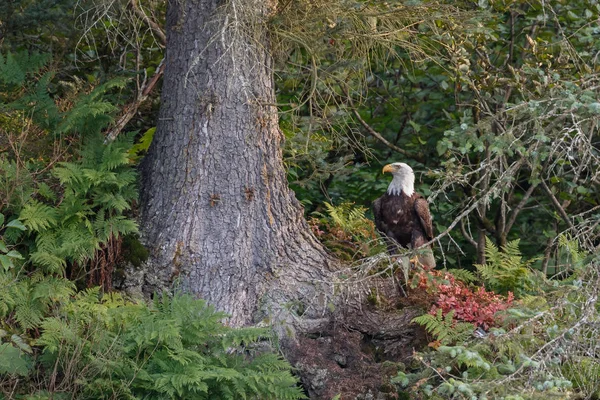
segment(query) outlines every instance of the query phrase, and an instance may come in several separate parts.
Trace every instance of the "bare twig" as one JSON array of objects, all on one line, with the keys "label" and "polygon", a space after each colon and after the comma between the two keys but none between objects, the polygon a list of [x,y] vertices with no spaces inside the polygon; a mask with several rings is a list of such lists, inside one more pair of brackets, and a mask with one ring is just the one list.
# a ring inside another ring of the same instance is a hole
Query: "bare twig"
[{"label": "bare twig", "polygon": [[167,39],[165,34],[162,28],[145,13],[139,6],[136,0],[130,0],[130,3],[135,14],[143,20],[157,37],[162,47],[166,46]]},{"label": "bare twig", "polygon": [[124,108],[125,112],[123,114],[117,121],[106,135],[105,142],[106,143],[114,141],[119,134],[133,117],[136,114],[139,107],[148,97],[148,96],[164,72],[164,58],[152,78],[147,82],[144,81],[138,96],[135,100]]},{"label": "bare twig", "polygon": [[386,139],[379,133],[372,128],[360,115],[355,107],[351,96],[347,88],[342,84],[341,85],[342,89],[347,97],[353,113],[355,117],[359,122],[367,131],[370,134],[378,140],[389,148],[397,152],[415,160],[419,162],[424,162],[424,155],[419,153],[413,154],[410,152],[397,146]]},{"label": "bare twig", "polygon": [[542,187],[547,194],[550,199],[556,210],[561,216],[565,223],[573,230],[574,226],[568,215],[562,206],[552,192],[545,182],[542,179],[541,183]]},{"label": "bare twig", "polygon": [[462,218],[460,222],[460,226],[461,232],[464,238],[472,245],[473,245],[476,249],[478,245],[477,243],[473,238],[466,230],[465,222],[466,218]]},{"label": "bare twig", "polygon": [[510,214],[509,219],[505,227],[505,232],[508,233],[514,224],[518,215],[525,205],[531,196],[533,192],[537,186],[537,184],[531,184],[521,200],[515,208],[514,208]]}]

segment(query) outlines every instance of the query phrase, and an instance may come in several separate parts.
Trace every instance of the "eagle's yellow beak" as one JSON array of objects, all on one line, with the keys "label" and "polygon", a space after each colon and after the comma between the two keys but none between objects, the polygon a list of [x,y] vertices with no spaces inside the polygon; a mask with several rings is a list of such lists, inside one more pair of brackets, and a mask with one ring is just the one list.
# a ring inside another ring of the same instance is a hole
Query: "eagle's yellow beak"
[{"label": "eagle's yellow beak", "polygon": [[389,164],[383,167],[383,173],[384,173],[388,172],[393,173],[394,169],[395,168],[391,165],[393,164]]}]

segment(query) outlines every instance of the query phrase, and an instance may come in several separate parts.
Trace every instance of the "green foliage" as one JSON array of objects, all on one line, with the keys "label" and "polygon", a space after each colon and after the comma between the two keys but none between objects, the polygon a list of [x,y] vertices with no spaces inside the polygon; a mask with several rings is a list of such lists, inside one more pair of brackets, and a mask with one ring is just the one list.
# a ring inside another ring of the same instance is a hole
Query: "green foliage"
[{"label": "green foliage", "polygon": [[[358,257],[364,257],[378,253],[381,249],[376,238],[374,223],[365,216],[367,209],[361,206],[356,206],[352,203],[347,202],[343,203],[338,206],[334,206],[329,203],[324,202],[328,214],[324,215],[318,212],[313,213],[314,216],[309,222],[314,233],[321,239],[323,243],[333,251],[341,258],[349,260]],[[317,216],[322,218],[317,220]]]},{"label": "green foliage", "polygon": [[[4,236],[0,236],[0,254],[0,260],[3,267],[0,271],[0,284],[4,288],[0,293],[0,318],[12,318],[15,322],[15,326],[22,331],[33,328],[39,324],[52,305],[72,294],[72,283],[42,274],[41,271],[36,271],[29,276],[23,275],[23,266],[26,259],[16,250],[14,245],[8,244]],[[5,233],[11,230],[23,231],[27,229],[16,219],[2,226],[0,223],[0,231],[6,227]],[[0,213],[0,220],[4,220],[4,216]]]},{"label": "green foliage", "polygon": [[23,356],[22,352],[19,348],[15,347],[9,343],[0,343],[0,374],[6,374],[26,376],[29,372],[30,364],[28,359]]},{"label": "green foliage", "polygon": [[514,293],[517,297],[521,297],[529,293],[533,293],[537,286],[535,281],[536,277],[530,266],[534,260],[523,262],[519,246],[519,239],[512,241],[500,249],[495,246],[490,239],[486,237],[486,263],[482,265],[475,264],[477,270],[485,284],[491,289],[499,293],[506,294],[510,292]]},{"label": "green foliage", "polygon": [[[5,273],[12,270],[16,267],[15,262],[18,262],[19,260],[23,260],[23,256],[11,246],[8,246],[3,237],[0,237],[0,265]],[[16,231],[22,231],[27,228],[18,220],[14,220],[4,224],[5,220],[5,216],[0,213],[0,229],[5,229],[9,231],[11,230]]]},{"label": "green foliage", "polygon": [[121,78],[116,78],[91,89],[82,81],[77,79],[72,82],[59,82],[75,93],[65,97],[71,102],[71,107],[65,110],[51,95],[50,90],[54,84],[55,72],[47,67],[50,61],[50,55],[22,51],[13,54],[9,52],[5,55],[0,54],[0,97],[5,101],[0,106],[0,110],[9,113],[21,113],[33,122],[39,128],[50,131],[55,135],[65,135],[76,134],[86,136],[98,135],[112,120],[112,115],[118,110],[116,92],[124,88],[128,80]]},{"label": "green foliage", "polygon": [[471,336],[475,328],[472,323],[454,321],[454,311],[450,311],[444,316],[442,313],[442,309],[438,309],[435,315],[427,314],[414,318],[411,322],[421,325],[433,336],[435,340],[444,345],[462,342],[466,339]]},{"label": "green foliage", "polygon": [[[412,387],[416,396],[502,398],[592,397],[597,390],[595,303],[597,279],[590,271],[598,270],[598,261],[579,249],[597,247],[598,223],[597,137],[598,117],[598,8],[594,2],[576,0],[567,2],[491,1],[452,3],[442,17],[418,2],[292,2],[272,17],[274,43],[288,44],[279,54],[288,65],[276,71],[278,103],[286,103],[281,125],[286,138],[285,159],[291,185],[310,213],[326,200],[339,204],[346,199],[364,207],[383,192],[388,182],[380,177],[380,164],[405,158],[417,170],[417,190],[435,199],[431,207],[439,233],[467,209],[464,232],[441,238],[445,262],[452,267],[470,265],[475,252],[477,230],[491,234],[498,246],[479,271],[487,286],[501,292],[515,291],[522,301],[506,312],[504,329],[494,329],[460,347],[451,346],[422,355],[423,370],[404,374],[397,383]],[[57,276],[107,246],[102,240],[134,230],[120,224],[118,216],[128,217],[126,196],[97,183],[106,178],[110,183],[111,163],[83,167],[64,147],[55,147],[54,136],[79,149],[79,140],[103,130],[121,99],[138,95],[120,81],[99,87],[117,73],[138,74],[146,67],[149,76],[162,57],[162,50],[140,32],[128,9],[97,9],[109,16],[89,29],[78,54],[63,54],[69,39],[82,37],[72,19],[73,0],[19,0],[0,4],[2,48],[0,59],[0,210],[10,222],[3,229],[0,256],[0,310],[4,330],[0,347],[8,348],[15,365],[28,358],[21,353],[30,340],[24,330],[34,333],[50,312],[61,321],[72,321],[58,311],[74,292],[71,286],[60,284]],[[518,238],[526,259],[548,247],[548,271],[565,272],[542,284],[516,252],[508,256],[502,246]],[[343,249],[337,254],[366,255],[370,251],[324,212],[322,225],[334,227],[320,236]],[[129,389],[111,376],[79,390],[83,397],[125,396]],[[351,123],[353,103],[344,100],[346,83],[361,118],[404,152],[393,151]],[[133,122],[144,135],[139,150],[147,145],[156,112],[142,107]],[[190,387],[180,381],[164,383],[160,390],[147,381],[157,398]],[[162,15],[165,7],[142,1],[149,15]],[[50,49],[59,56],[52,63],[31,49]],[[426,59],[416,65],[398,43]],[[40,398],[60,398],[54,388],[36,394]],[[555,240],[557,233],[568,229],[576,239]],[[94,309],[95,296],[73,301]],[[111,42],[100,37],[115,27],[119,32]],[[29,230],[7,226],[22,217]],[[470,274],[457,272],[457,280],[472,283]],[[77,166],[60,165],[55,172],[48,172],[60,160]],[[102,58],[102,64],[92,66],[87,61]],[[14,144],[26,151],[12,155]],[[27,138],[21,142],[13,140],[22,132]],[[105,369],[115,365],[104,356]],[[102,367],[90,362],[81,369]],[[376,37],[384,38],[385,44],[376,46]],[[284,35],[296,26],[298,35]],[[57,160],[47,154],[66,154]],[[84,325],[83,311],[75,311]],[[88,339],[78,342],[83,349]]]},{"label": "green foliage", "polygon": [[[23,335],[26,330],[38,327],[43,318],[58,301],[66,299],[72,292],[72,283],[36,272],[29,276],[23,275],[22,270],[23,264],[26,260],[4,236],[0,236],[0,262],[2,266],[0,270],[0,284],[3,289],[0,292],[0,374],[16,375],[25,376],[29,374],[32,363],[29,354],[33,352]],[[17,220],[13,220],[5,224],[5,216],[0,213],[0,232],[14,230],[21,232],[27,229]],[[10,325],[3,321],[13,321]]]},{"label": "green foliage", "polygon": [[584,393],[590,394],[590,398],[597,398],[600,394],[600,364],[596,358],[585,356],[580,356],[567,362],[562,366],[561,370],[565,377],[567,379],[573,383],[574,388]]},{"label": "green foliage", "polygon": [[458,280],[466,284],[468,284],[473,283],[477,281],[477,278],[473,272],[463,269],[451,269],[447,271]]},{"label": "green foliage", "polygon": [[361,238],[372,238],[372,225],[368,219],[365,216],[367,209],[360,206],[356,207],[351,203],[343,203],[338,206],[334,206],[326,202],[324,204],[326,208],[328,215],[334,226],[338,227],[344,232],[351,235],[355,235]]},{"label": "green foliage", "polygon": [[148,129],[131,148],[129,151],[129,155],[130,159],[134,162],[138,162],[141,158],[143,154],[147,152],[152,142],[156,127],[151,127],[153,128]]},{"label": "green foliage", "polygon": [[28,229],[35,243],[31,250],[31,263],[49,273],[61,273],[68,263],[84,265],[95,257],[97,251],[111,239],[137,232],[137,224],[124,214],[131,208],[131,203],[137,196],[135,184],[137,175],[129,163],[128,154],[131,142],[126,139],[103,145],[99,139],[88,141],[81,152],[81,159],[75,162],[63,162],[54,167],[50,173],[59,181],[62,194],[54,203],[46,204],[32,198],[21,210],[19,218]]},{"label": "green foliage", "polygon": [[0,83],[8,85],[20,86],[24,84],[28,75],[37,72],[46,65],[50,58],[49,54],[43,54],[22,52],[14,53],[9,52],[4,55],[0,54]]},{"label": "green foliage", "polygon": [[127,79],[114,79],[98,86],[88,94],[81,94],[76,100],[75,105],[62,119],[56,128],[56,134],[78,133],[91,136],[100,135],[102,128],[106,127],[113,119],[110,115],[119,110],[112,96],[108,96],[113,89],[124,89]]},{"label": "green foliage", "polygon": [[[23,274],[22,263],[28,261],[0,236],[0,253],[9,260],[0,271],[0,326],[7,327],[0,330],[0,374],[5,374],[4,383],[8,382],[11,395],[53,399],[56,391],[72,393],[73,398],[126,398],[217,399],[260,398],[295,399],[303,397],[288,363],[266,349],[262,342],[270,336],[269,330],[256,328],[232,329],[220,323],[227,316],[188,295],[159,296],[152,306],[127,302],[118,293],[101,296],[99,287],[75,293],[73,283],[63,278],[55,277],[50,270],[38,269],[30,274]],[[16,220],[0,226],[0,232],[10,229],[39,229],[36,242],[41,248],[48,237],[44,234],[60,225],[62,219],[45,212],[31,211],[23,224]],[[85,184],[85,174],[75,174],[73,181]],[[47,392],[32,393],[33,388],[46,386]],[[114,170],[119,165],[109,163],[110,158],[102,157]],[[56,256],[56,262],[65,263],[65,259]],[[30,336],[30,332],[39,332],[39,337]],[[63,180],[65,187],[69,188],[69,180]],[[72,172],[77,168],[62,167]],[[0,222],[4,223],[4,216],[0,213]],[[84,186],[93,188],[94,184]]]},{"label": "green foliage", "polygon": [[173,298],[162,297],[150,307],[126,302],[116,294],[100,297],[98,288],[81,292],[65,304],[52,316],[45,319],[41,325],[42,333],[34,344],[43,349],[42,365],[56,372],[71,391],[82,394],[83,398],[106,398],[115,393],[124,398],[218,399],[261,398],[295,399],[303,397],[295,379],[289,372],[290,365],[274,354],[260,349],[260,341],[270,335],[265,329],[249,328],[234,330],[221,324],[224,314],[216,312],[202,301],[187,295],[178,295]]},{"label": "green foliage", "polygon": [[[446,344],[431,346],[436,350],[424,350],[414,356],[420,367],[398,373],[392,380],[396,386],[412,391],[416,396],[425,396],[443,398],[506,398],[541,399],[551,397],[593,397],[600,386],[598,378],[599,363],[588,352],[598,345],[597,326],[582,321],[597,321],[599,308],[595,306],[598,277],[598,256],[591,257],[577,249],[578,256],[572,258],[584,263],[586,267],[570,268],[573,275],[560,281],[558,276],[551,284],[540,280],[532,280],[535,287],[531,290],[540,296],[526,296],[503,313],[503,317],[498,319],[503,324],[498,328],[492,328],[487,332],[479,329],[458,344]],[[440,314],[436,316],[419,317],[419,321],[431,331],[442,332],[450,326],[450,321],[443,320]],[[558,249],[558,253],[576,250],[571,242],[565,240],[571,247]],[[515,257],[516,251],[514,246],[511,251]]]}]

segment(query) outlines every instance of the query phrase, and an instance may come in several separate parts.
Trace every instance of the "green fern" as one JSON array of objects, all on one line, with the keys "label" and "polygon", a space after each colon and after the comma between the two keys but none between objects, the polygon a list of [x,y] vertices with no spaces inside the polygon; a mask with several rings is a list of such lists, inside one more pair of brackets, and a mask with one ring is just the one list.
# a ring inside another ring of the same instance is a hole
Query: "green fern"
[{"label": "green fern", "polygon": [[447,271],[452,274],[456,279],[465,283],[468,284],[472,283],[477,281],[477,278],[473,272],[463,269],[451,269]]},{"label": "green fern", "polygon": [[9,52],[4,56],[0,53],[0,82],[7,84],[12,84],[18,86],[22,86],[25,82],[28,74],[35,73],[45,66],[50,59],[49,54],[30,53],[24,51],[16,53]]},{"label": "green fern", "polygon": [[88,137],[92,137],[100,134],[102,129],[108,125],[112,120],[111,114],[114,114],[118,109],[114,102],[106,99],[105,95],[110,91],[114,89],[122,89],[126,84],[128,79],[114,79],[96,88],[91,92],[78,97],[74,107],[64,117],[56,128],[56,132],[60,134],[71,133],[79,133]]},{"label": "green fern", "polygon": [[536,286],[535,281],[535,275],[529,266],[536,260],[523,261],[520,251],[518,247],[519,243],[518,239],[510,242],[500,250],[493,243],[489,238],[486,238],[486,264],[475,264],[478,272],[485,284],[491,289],[499,293],[506,294],[509,292],[513,292],[517,298],[533,291]]},{"label": "green fern", "polygon": [[143,154],[147,152],[153,139],[154,134],[157,127],[154,127],[147,130],[136,143],[132,147],[128,152],[130,160],[137,162],[141,158],[141,154]]},{"label": "green fern", "polygon": [[424,327],[427,332],[431,334],[434,338],[442,344],[449,344],[463,341],[472,335],[474,328],[473,324],[464,322],[456,322],[453,320],[454,314],[453,310],[449,312],[444,316],[442,314],[442,310],[438,309],[435,315],[427,314],[414,318],[411,322],[416,323]]},{"label": "green fern", "polygon": [[353,203],[346,202],[341,204],[338,206],[334,206],[328,202],[324,202],[328,214],[334,224],[342,229],[345,233],[355,234],[364,229],[365,225],[370,222],[365,216],[367,209],[361,206],[356,207]]},{"label": "green fern", "polygon": [[234,330],[221,324],[224,315],[206,304],[187,295],[170,298],[158,296],[152,307],[125,302],[119,295],[100,296],[98,289],[82,291],[63,305],[53,317],[47,318],[42,322],[42,333],[36,344],[45,350],[44,365],[55,367],[63,380],[62,384],[85,394],[87,398],[105,398],[105,393],[123,393],[132,398],[200,398],[223,399],[258,398],[296,399],[303,397],[295,378],[291,375],[289,364],[273,353],[261,351],[250,352],[259,339],[269,335],[266,330],[251,328]]},{"label": "green fern", "polygon": [[570,274],[571,271],[583,272],[585,267],[590,261],[590,254],[584,250],[582,250],[578,241],[565,234],[558,235],[558,249],[557,260],[563,267],[555,270],[556,275],[562,272],[566,272],[566,275],[571,275],[564,281],[566,282],[578,279],[579,274]]},{"label": "green fern", "polygon": [[57,213],[54,208],[32,199],[23,209],[18,217],[28,229],[37,232],[43,231],[53,226],[57,223]]},{"label": "green fern", "polygon": [[30,254],[32,263],[50,273],[61,273],[69,262],[84,265],[96,256],[96,252],[111,239],[138,232],[137,224],[124,215],[137,195],[135,184],[137,175],[129,164],[128,151],[131,140],[126,137],[108,145],[103,145],[100,140],[92,140],[82,150],[82,159],[77,162],[64,162],[53,168],[52,174],[60,182],[63,192],[58,205],[54,207],[32,199],[21,211],[19,218],[23,223],[35,236],[35,247]]}]

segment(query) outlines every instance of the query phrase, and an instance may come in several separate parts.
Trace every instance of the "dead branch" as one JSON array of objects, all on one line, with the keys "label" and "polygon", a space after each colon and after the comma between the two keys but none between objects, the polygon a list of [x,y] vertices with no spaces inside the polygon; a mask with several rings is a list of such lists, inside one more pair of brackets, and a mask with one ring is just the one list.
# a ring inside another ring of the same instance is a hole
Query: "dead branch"
[{"label": "dead branch", "polygon": [[164,71],[164,58],[152,78],[147,83],[145,78],[137,98],[131,103],[124,107],[125,112],[123,114],[117,121],[106,135],[105,142],[106,143],[114,141],[119,134],[133,117],[136,114],[139,107],[148,97],[148,96],[155,86]]},{"label": "dead branch", "polygon": [[425,161],[424,155],[419,153],[413,154],[404,149],[401,148],[390,142],[386,139],[379,133],[372,128],[360,115],[355,107],[352,99],[349,92],[345,86],[341,84],[342,89],[344,92],[348,100],[353,113],[356,118],[362,126],[366,129],[368,133],[374,137],[389,148],[405,156],[413,159],[421,163]]},{"label": "dead branch", "polygon": [[466,230],[465,221],[466,218],[462,218],[460,222],[460,226],[461,232],[464,238],[472,245],[476,248],[477,248],[478,244],[473,238]]},{"label": "dead branch", "polygon": [[508,221],[505,228],[506,233],[510,232],[511,229],[515,222],[518,215],[525,205],[529,199],[533,192],[537,186],[537,184],[531,184],[530,186],[517,206],[513,209],[511,213]]},{"label": "dead branch", "polygon": [[547,194],[555,208],[567,225],[572,229],[574,229],[574,226],[568,215],[557,199],[552,192],[545,182],[542,179],[541,184],[544,190]]},{"label": "dead branch", "polygon": [[158,38],[161,46],[165,48],[167,40],[166,36],[162,28],[145,13],[139,6],[136,0],[130,0],[130,3],[135,14],[143,20]]}]

